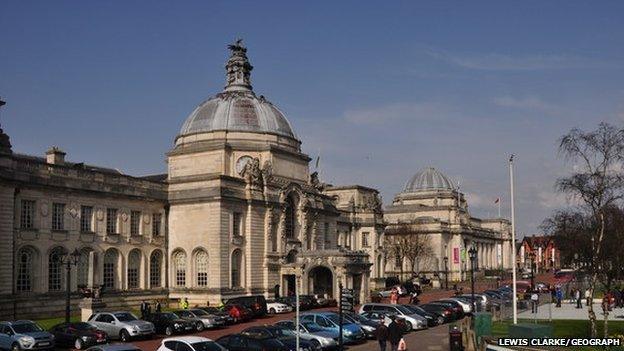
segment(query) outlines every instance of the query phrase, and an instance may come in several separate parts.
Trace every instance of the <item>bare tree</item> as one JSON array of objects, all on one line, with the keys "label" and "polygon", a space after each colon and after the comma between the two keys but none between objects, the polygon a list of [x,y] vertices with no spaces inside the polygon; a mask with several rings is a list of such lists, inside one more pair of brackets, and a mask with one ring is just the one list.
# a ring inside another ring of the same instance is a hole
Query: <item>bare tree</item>
[{"label": "bare tree", "polygon": [[406,257],[406,245],[407,239],[402,235],[386,235],[385,238],[384,247],[386,248],[388,257],[393,259],[397,262],[400,262],[399,266],[400,272],[399,279],[402,280],[404,271],[403,268],[403,263]]},{"label": "bare tree", "polygon": [[404,262],[408,263],[410,268],[410,273],[414,274],[418,271],[417,263],[426,263],[428,259],[432,257],[433,251],[430,245],[430,240],[427,235],[418,233],[408,224],[403,223],[396,226],[390,230],[386,237],[385,247],[388,253],[388,256],[396,260],[396,262],[401,262],[400,269],[400,279],[404,279]]},{"label": "bare tree", "polygon": [[[588,216],[589,220],[595,224],[591,226],[592,230],[586,232],[589,243],[589,256],[587,260],[587,268],[589,275],[589,281],[590,299],[587,307],[591,326],[591,336],[596,338],[596,316],[592,302],[597,280],[604,266],[599,263],[605,238],[605,213],[606,209],[619,203],[623,196],[624,184],[624,174],[622,170],[622,164],[624,153],[624,131],[606,123],[601,123],[595,131],[585,132],[575,128],[561,138],[559,146],[559,151],[566,161],[573,166],[574,172],[568,177],[559,179],[557,183],[558,190],[569,195],[579,201],[578,210]],[[605,333],[606,329],[607,319],[605,319]]]},{"label": "bare tree", "polygon": [[430,259],[433,255],[433,251],[430,245],[430,239],[427,235],[414,233],[406,235],[405,252],[405,258],[410,264],[412,275],[419,273],[418,271],[423,264],[428,264]]}]

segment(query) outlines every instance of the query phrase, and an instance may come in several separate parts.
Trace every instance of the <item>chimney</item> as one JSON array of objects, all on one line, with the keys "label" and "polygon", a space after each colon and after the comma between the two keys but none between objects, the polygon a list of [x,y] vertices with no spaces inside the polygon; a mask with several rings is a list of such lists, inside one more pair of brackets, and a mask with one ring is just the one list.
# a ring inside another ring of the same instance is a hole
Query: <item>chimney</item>
[{"label": "chimney", "polygon": [[66,153],[64,152],[59,148],[55,146],[52,146],[46,153],[46,162],[49,164],[60,165],[64,164],[65,160],[65,157]]}]

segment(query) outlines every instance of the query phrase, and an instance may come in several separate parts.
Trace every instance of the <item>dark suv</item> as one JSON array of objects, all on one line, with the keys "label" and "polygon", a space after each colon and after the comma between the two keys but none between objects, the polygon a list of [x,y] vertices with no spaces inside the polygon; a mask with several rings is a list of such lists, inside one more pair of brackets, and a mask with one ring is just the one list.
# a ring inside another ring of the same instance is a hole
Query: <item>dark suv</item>
[{"label": "dark suv", "polygon": [[267,305],[265,297],[261,295],[253,295],[251,296],[245,296],[232,298],[226,301],[225,304],[226,305],[238,304],[248,308],[252,311],[253,317],[258,317],[267,315]]}]

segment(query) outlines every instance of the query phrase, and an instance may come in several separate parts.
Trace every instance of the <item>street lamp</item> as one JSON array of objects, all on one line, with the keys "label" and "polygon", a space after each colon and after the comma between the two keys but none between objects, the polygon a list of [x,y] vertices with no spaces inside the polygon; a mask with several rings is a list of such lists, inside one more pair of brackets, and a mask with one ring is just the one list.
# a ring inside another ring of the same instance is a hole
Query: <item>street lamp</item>
[{"label": "street lamp", "polygon": [[448,290],[448,257],[446,256],[442,259],[444,260],[445,272],[445,289]]},{"label": "street lamp", "polygon": [[468,252],[471,263],[471,303],[473,308],[473,312],[476,312],[475,294],[474,277],[475,262],[477,254],[477,250],[473,245],[469,250]]},{"label": "street lamp", "polygon": [[534,289],[534,273],[535,257],[536,257],[534,252],[532,250],[529,254],[530,261],[531,275],[531,291],[535,290]]},{"label": "street lamp", "polygon": [[70,314],[71,292],[71,266],[78,264],[81,254],[76,248],[72,253],[67,252],[62,255],[58,257],[60,265],[65,264],[66,266],[66,295],[65,318],[65,322],[68,323],[70,322]]}]

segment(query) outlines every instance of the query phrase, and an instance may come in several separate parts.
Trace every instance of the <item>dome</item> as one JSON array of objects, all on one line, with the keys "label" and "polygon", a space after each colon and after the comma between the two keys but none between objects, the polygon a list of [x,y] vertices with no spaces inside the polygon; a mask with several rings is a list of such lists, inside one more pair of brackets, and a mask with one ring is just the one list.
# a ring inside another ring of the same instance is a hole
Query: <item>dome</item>
[{"label": "dome", "polygon": [[404,190],[405,193],[435,190],[453,190],[455,189],[451,181],[446,176],[436,169],[432,167],[428,167],[414,175],[406,184]]},{"label": "dome", "polygon": [[228,131],[266,133],[297,139],[290,124],[282,112],[263,96],[258,97],[253,91],[250,80],[250,73],[253,68],[249,62],[246,53],[247,49],[242,45],[242,41],[238,40],[235,44],[229,45],[231,55],[226,64],[227,80],[226,86],[222,92],[200,104],[187,118],[180,131],[178,137],[194,134],[217,131]]}]

